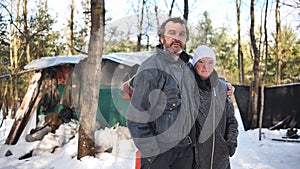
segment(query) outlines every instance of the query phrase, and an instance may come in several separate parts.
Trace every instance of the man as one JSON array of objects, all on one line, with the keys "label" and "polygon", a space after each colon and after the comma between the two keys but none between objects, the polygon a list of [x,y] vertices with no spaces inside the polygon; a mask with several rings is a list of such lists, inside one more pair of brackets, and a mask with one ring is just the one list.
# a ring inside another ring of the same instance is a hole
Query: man
[{"label": "man", "polygon": [[130,106],[126,115],[127,125],[134,141],[141,154],[141,168],[162,169],[187,169],[192,168],[193,158],[194,133],[193,126],[198,113],[199,97],[198,87],[195,80],[192,72],[185,62],[189,57],[183,50],[188,39],[189,34],[186,22],[180,18],[168,18],[159,28],[158,33],[160,44],[155,54],[141,64],[133,83],[134,91],[131,100]]}]

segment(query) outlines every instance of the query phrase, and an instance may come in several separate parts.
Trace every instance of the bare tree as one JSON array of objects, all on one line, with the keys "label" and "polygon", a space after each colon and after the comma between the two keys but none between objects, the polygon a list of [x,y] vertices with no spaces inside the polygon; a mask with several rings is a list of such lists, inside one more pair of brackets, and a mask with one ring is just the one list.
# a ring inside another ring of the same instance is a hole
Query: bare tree
[{"label": "bare tree", "polygon": [[169,12],[169,17],[173,16],[172,15],[172,12],[175,1],[176,0],[172,0],[171,6]]},{"label": "bare tree", "polygon": [[154,12],[155,10],[156,22],[158,28],[160,24],[159,22],[158,11],[158,7],[156,3],[155,7]]},{"label": "bare tree", "polygon": [[281,43],[281,29],[280,12],[280,0],[276,0],[275,19],[276,17],[276,39],[275,37],[276,45],[277,61],[277,85],[281,84],[281,70],[282,60]]},{"label": "bare tree", "polygon": [[[20,19],[19,14],[20,4],[20,0],[17,0],[16,5],[15,16],[14,20],[16,21],[16,25],[11,31],[12,43],[9,44],[11,44],[10,53],[11,69],[11,73],[14,74],[17,72],[18,72],[19,66],[19,58],[20,38],[18,30],[16,27],[19,27],[20,22],[19,21]],[[13,78],[10,78],[10,96],[12,112],[12,117],[14,117],[15,112],[16,114],[17,108],[18,95],[17,84],[18,78],[17,76],[13,76]],[[10,13],[14,13],[11,11],[13,10],[12,5],[13,4],[11,1],[11,6]]]},{"label": "bare tree", "polygon": [[145,8],[146,0],[142,0],[141,12],[141,16],[139,24],[139,28],[138,28],[139,30],[137,38],[137,50],[135,51],[140,51],[141,49],[141,42],[143,34],[143,26],[144,12]]},{"label": "bare tree", "polygon": [[85,20],[84,18],[85,25],[85,29],[88,30],[89,28],[89,15],[90,13],[89,8],[89,4],[90,0],[85,0],[85,8],[84,6],[85,10],[84,14],[85,16],[84,15]]},{"label": "bare tree", "polygon": [[[25,46],[27,63],[30,63],[31,59],[30,51],[29,38],[28,26],[27,21],[27,1],[29,0],[23,0],[23,18],[24,34],[24,42]],[[28,83],[29,83],[32,76],[32,73],[28,73]]]},{"label": "bare tree", "polygon": [[77,158],[80,159],[85,156],[94,156],[95,152],[95,147],[94,136],[96,120],[96,115],[98,108],[99,90],[101,78],[101,67],[103,47],[104,35],[105,11],[104,6],[104,0],[91,0],[91,20],[92,22],[91,33],[88,52],[88,57],[86,61],[83,73],[84,78],[83,85],[84,88],[83,97],[81,108],[81,113],[79,123],[79,129],[78,154]]},{"label": "bare tree", "polygon": [[27,63],[30,63],[31,60],[30,55],[30,51],[28,39],[30,38],[28,38],[29,36],[28,30],[27,17],[27,1],[29,0],[23,0],[23,17],[24,33],[24,37],[26,48],[26,53]]},{"label": "bare tree", "polygon": [[183,18],[186,20],[188,20],[189,8],[188,4],[188,0],[184,0],[184,13]]},{"label": "bare tree", "polygon": [[242,48],[241,41],[241,31],[240,20],[241,0],[236,0],[237,17],[237,22],[238,30],[237,35],[238,33],[238,66],[239,82],[241,84],[245,84],[244,73],[244,61]]},{"label": "bare tree", "polygon": [[254,61],[252,69],[253,71],[253,78],[251,82],[250,89],[249,103],[248,110],[248,117],[252,117],[253,117],[253,120],[250,118],[249,119],[250,124],[251,122],[256,124],[257,120],[258,103],[258,99],[259,79],[259,71],[260,53],[256,43],[255,33],[254,29],[255,25],[255,17],[254,8],[255,0],[251,0],[250,11],[251,20],[250,31],[251,46],[252,46],[254,57]]},{"label": "bare tree", "polygon": [[74,29],[74,9],[75,7],[74,0],[72,0],[71,8],[70,17],[69,27],[70,31],[69,38],[68,53],[68,55],[72,55],[73,53],[72,48],[73,50],[73,45]]},{"label": "bare tree", "polygon": [[268,57],[268,42],[267,20],[268,2],[268,0],[266,0],[265,15],[264,21],[264,25],[265,45],[265,68],[263,72],[262,78],[261,89],[261,104],[260,109],[259,126],[259,140],[261,140],[263,119],[264,105],[264,84],[266,76],[266,73],[268,69],[267,63]]}]

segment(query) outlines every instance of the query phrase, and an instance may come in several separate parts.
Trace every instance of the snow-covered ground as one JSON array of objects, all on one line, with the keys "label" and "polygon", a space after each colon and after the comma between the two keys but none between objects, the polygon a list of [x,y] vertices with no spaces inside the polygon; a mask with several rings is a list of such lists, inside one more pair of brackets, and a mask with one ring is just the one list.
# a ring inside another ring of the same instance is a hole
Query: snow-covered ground
[{"label": "snow-covered ground", "polygon": [[[0,129],[0,169],[59,169],[63,168],[82,169],[135,169],[135,148],[132,141],[115,129],[110,129],[100,130],[95,133],[96,142],[108,147],[112,146],[113,148],[112,153],[100,153],[95,157],[85,157],[78,161],[76,156],[77,150],[77,134],[66,143],[69,140],[65,137],[56,136],[52,138],[51,134],[48,138],[55,146],[62,146],[55,150],[55,153],[50,153],[43,151],[36,151],[35,155],[30,158],[19,160],[20,157],[29,152],[34,148],[45,149],[50,147],[42,141],[37,141],[29,143],[25,141],[24,137],[21,137],[19,141],[16,145],[5,145],[4,143],[8,134],[13,120],[6,120],[2,127]],[[240,133],[238,139],[238,147],[236,153],[231,159],[232,169],[297,169],[300,165],[300,143],[292,142],[286,142],[272,141],[271,138],[280,138],[286,134],[286,130],[277,130],[271,131],[267,129],[263,129],[263,134],[261,142],[258,139],[258,129],[246,131],[243,129],[238,109],[236,109],[236,116],[239,121],[240,126],[239,129]],[[67,133],[71,134],[73,133],[69,130],[70,126],[65,125],[59,129],[61,133]],[[10,156],[6,156],[9,150],[11,154]]]}]

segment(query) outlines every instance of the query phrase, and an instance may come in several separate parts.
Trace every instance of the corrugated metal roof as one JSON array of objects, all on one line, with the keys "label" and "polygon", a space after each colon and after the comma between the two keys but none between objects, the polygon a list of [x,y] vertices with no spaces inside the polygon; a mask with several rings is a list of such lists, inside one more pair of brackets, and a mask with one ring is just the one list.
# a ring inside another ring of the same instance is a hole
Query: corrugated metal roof
[{"label": "corrugated metal roof", "polygon": [[24,69],[40,69],[55,66],[68,63],[75,64],[77,64],[82,60],[88,57],[86,56],[88,55],[73,55],[71,56],[59,56],[47,57],[43,57],[39,59],[36,59],[31,62],[25,66],[24,65]]},{"label": "corrugated metal roof", "polygon": [[103,56],[103,59],[108,59],[115,62],[126,65],[131,67],[137,64],[138,65],[139,65],[148,58],[155,53],[153,52],[143,51],[143,52],[125,53],[114,53],[106,55]]},{"label": "corrugated metal roof", "polygon": [[[69,63],[72,64],[77,64],[82,60],[83,60],[88,57],[87,56],[87,55],[80,54],[82,55],[63,56],[43,57],[39,59],[34,60],[30,63],[25,66],[24,69],[41,69],[45,68]],[[103,55],[103,59],[107,59],[112,61],[115,62],[126,65],[131,67],[137,64],[139,65],[153,54],[155,53],[153,52],[143,51],[143,52],[123,53],[114,53],[106,55]]]}]

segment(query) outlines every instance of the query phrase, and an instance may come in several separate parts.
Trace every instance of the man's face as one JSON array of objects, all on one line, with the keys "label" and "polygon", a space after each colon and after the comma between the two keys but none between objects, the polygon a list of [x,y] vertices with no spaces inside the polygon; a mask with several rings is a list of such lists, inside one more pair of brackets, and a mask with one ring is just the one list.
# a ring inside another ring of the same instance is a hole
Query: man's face
[{"label": "man's face", "polygon": [[185,25],[179,24],[181,23],[168,22],[165,27],[165,31],[163,36],[162,34],[160,37],[160,40],[163,44],[166,49],[170,51],[176,53],[174,54],[181,52],[185,46],[187,38],[187,34],[186,30]]}]

